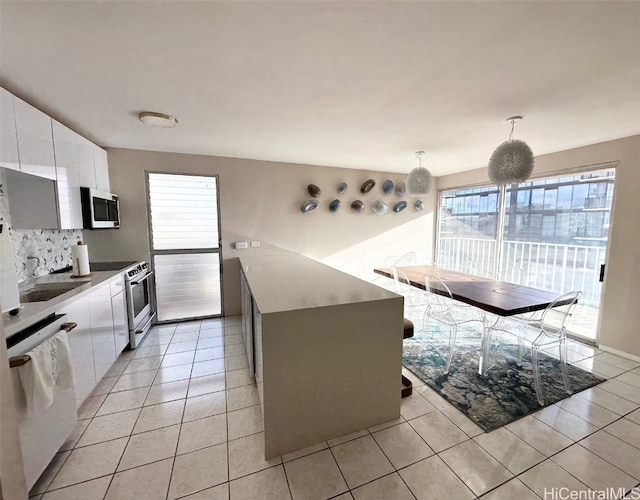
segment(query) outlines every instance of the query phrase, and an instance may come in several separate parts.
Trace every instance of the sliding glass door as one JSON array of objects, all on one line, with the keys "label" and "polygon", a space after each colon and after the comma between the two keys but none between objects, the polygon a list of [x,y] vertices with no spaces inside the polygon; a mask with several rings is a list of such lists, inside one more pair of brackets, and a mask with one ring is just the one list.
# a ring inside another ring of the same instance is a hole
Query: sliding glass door
[{"label": "sliding glass door", "polygon": [[[437,263],[445,268],[513,282],[557,293],[575,290],[583,291],[578,313],[574,315],[569,326],[575,335],[595,340],[601,292],[600,273],[605,260],[615,176],[614,168],[602,168],[574,174],[537,179],[503,188],[491,187],[441,192]],[[485,193],[496,194],[498,200],[503,199],[504,203],[486,204],[494,213],[483,210],[484,204],[475,200]],[[482,229],[481,220],[496,221],[497,233]]]},{"label": "sliding glass door", "polygon": [[147,173],[148,184],[151,258],[155,274],[155,291],[158,321],[163,322],[218,316],[222,314],[221,269],[218,198],[217,176],[206,176]]}]

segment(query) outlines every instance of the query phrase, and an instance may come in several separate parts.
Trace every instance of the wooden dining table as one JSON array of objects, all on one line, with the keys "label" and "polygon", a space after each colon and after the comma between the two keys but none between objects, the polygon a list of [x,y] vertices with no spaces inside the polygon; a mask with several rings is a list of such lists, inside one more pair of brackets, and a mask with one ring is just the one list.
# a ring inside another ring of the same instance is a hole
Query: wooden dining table
[{"label": "wooden dining table", "polygon": [[[555,293],[513,283],[472,275],[461,273],[427,265],[396,267],[408,280],[412,286],[426,290],[425,278],[437,278],[446,284],[455,300],[477,307],[481,311],[482,334],[478,373],[482,376],[488,367],[490,340],[489,330],[497,321],[489,313],[502,317],[512,316],[546,309],[557,297]],[[375,268],[373,272],[393,279],[392,268]],[[435,286],[430,291],[442,294],[447,294]]]}]

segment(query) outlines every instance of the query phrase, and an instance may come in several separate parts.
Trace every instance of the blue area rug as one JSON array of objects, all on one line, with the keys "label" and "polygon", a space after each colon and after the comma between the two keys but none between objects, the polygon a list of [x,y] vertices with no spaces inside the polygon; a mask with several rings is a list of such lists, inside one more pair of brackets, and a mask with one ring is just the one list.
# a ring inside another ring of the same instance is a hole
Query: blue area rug
[{"label": "blue area rug", "polygon": [[[477,337],[457,343],[449,374],[443,373],[449,340],[429,338],[423,343],[416,337],[404,341],[403,356],[403,365],[487,432],[514,421],[540,409],[534,387],[530,351],[526,350],[521,363],[517,359],[517,345],[501,345],[499,350],[492,352],[491,360],[493,364],[483,377],[477,373],[481,338]],[[563,384],[559,360],[541,353],[540,360],[541,381],[545,406],[549,405],[568,397]],[[598,384],[605,380],[575,366],[567,365],[571,392],[578,392]]]}]

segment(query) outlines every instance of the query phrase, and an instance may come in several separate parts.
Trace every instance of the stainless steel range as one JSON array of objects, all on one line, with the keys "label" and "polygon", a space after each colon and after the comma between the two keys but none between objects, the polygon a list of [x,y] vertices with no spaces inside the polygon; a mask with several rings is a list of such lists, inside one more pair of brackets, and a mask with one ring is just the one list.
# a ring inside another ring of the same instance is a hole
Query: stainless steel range
[{"label": "stainless steel range", "polygon": [[156,314],[152,309],[152,280],[153,272],[149,270],[148,264],[143,262],[130,268],[125,271],[125,284],[128,307],[129,335],[130,339],[130,348],[134,349],[138,347],[147,334],[151,327]]}]

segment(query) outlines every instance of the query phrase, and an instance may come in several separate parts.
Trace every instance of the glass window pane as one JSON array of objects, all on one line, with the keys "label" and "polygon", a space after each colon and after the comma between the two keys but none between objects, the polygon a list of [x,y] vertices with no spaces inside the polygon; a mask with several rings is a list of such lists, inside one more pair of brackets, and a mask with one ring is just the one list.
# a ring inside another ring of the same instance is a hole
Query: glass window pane
[{"label": "glass window pane", "polygon": [[488,201],[488,207],[487,211],[490,212],[497,212],[498,198],[498,194],[496,193],[491,193],[493,194],[489,194]]},{"label": "glass window pane", "polygon": [[157,312],[159,321],[171,321],[195,317],[221,315],[220,278],[219,253],[201,253],[199,254],[187,254],[155,255],[154,260],[156,287]]},{"label": "glass window pane", "polygon": [[544,210],[555,210],[556,208],[557,193],[558,193],[557,189],[545,189],[544,192]]},{"label": "glass window pane", "polygon": [[488,276],[492,276],[495,259],[495,245],[497,233],[497,212],[498,188],[494,187],[441,192],[441,204],[443,208],[439,221],[439,252],[436,260],[439,266],[449,269]]},{"label": "glass window pane", "polygon": [[544,206],[544,189],[533,189],[531,193],[531,207],[537,209],[542,209]]},{"label": "glass window pane", "polygon": [[474,195],[472,198],[472,207],[471,212],[475,214],[479,213],[480,198],[478,195]]},{"label": "glass window pane", "polygon": [[571,208],[572,194],[572,186],[559,186],[557,194],[557,209],[567,209]]},{"label": "glass window pane", "polygon": [[482,213],[486,213],[488,209],[488,196],[484,195],[480,197],[480,201],[479,210]]},{"label": "glass window pane", "polygon": [[552,238],[555,233],[555,216],[543,216],[542,235],[543,237]]},{"label": "glass window pane", "polygon": [[585,203],[585,200],[588,196],[588,187],[585,183],[581,183],[573,186],[573,191],[571,207],[576,208],[584,207]]},{"label": "glass window pane", "polygon": [[149,186],[152,244],[154,250],[215,248],[219,246],[216,178],[182,175],[149,173]]}]

